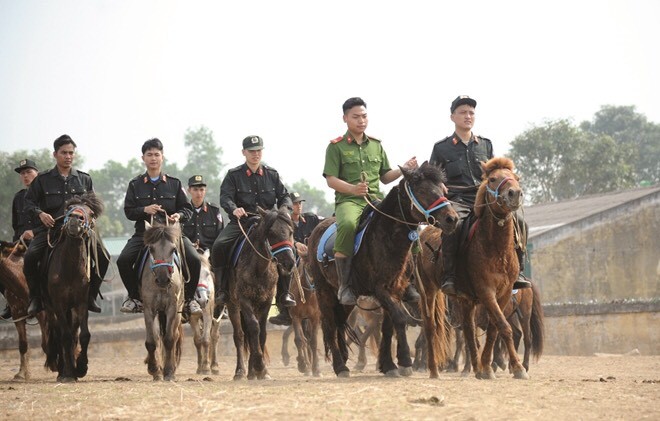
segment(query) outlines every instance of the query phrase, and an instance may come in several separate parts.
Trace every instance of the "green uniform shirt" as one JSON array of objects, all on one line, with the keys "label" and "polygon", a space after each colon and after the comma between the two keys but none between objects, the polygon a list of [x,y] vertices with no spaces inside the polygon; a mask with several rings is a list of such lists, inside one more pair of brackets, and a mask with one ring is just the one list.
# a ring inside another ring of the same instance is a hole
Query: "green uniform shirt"
[{"label": "green uniform shirt", "polygon": [[[327,148],[323,173],[324,177],[333,176],[354,185],[362,181],[360,176],[364,172],[368,184],[369,194],[382,199],[383,196],[379,189],[379,181],[381,176],[391,170],[389,161],[380,140],[370,137],[365,134],[362,144],[358,145],[347,131],[346,134],[331,141]],[[338,204],[347,201],[352,201],[358,203],[364,203],[363,197],[343,193],[335,192],[335,203]]]}]

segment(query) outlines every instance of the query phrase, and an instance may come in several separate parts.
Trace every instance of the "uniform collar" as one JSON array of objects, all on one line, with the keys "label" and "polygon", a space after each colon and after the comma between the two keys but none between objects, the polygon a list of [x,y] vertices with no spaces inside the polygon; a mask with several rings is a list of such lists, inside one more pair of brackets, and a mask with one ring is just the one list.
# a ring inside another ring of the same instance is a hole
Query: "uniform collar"
[{"label": "uniform collar", "polygon": [[[199,209],[204,212],[207,212],[207,203],[205,200],[202,205],[201,205]],[[190,201],[191,205],[194,209],[198,209],[192,202],[192,200]]]},{"label": "uniform collar", "polygon": [[[452,137],[452,144],[455,145],[462,142],[459,136],[458,136],[455,131]],[[479,137],[474,135],[474,133],[471,133],[471,137],[468,142],[468,144],[473,141],[478,144],[480,141]]]},{"label": "uniform collar", "polygon": [[[61,176],[57,168],[57,166],[54,166],[49,173],[50,175],[55,176]],[[71,168],[69,176],[78,177],[78,172],[75,168]]]},{"label": "uniform collar", "polygon": [[[148,173],[144,173],[142,177],[143,177],[143,181],[145,184],[151,181],[151,179]],[[162,174],[162,172],[159,176],[159,179],[164,182],[167,182],[167,178],[166,174]]]},{"label": "uniform collar", "polygon": [[247,175],[249,178],[252,174],[256,174],[260,176],[263,176],[264,174],[263,166],[261,164],[260,166],[256,172],[252,172],[252,170],[246,165],[248,164],[244,164],[246,176]]},{"label": "uniform collar", "polygon": [[[343,139],[347,141],[348,144],[352,144],[355,140],[348,130],[343,137]],[[363,134],[364,138],[362,143],[364,144],[368,143],[370,139],[369,138],[366,133]]]}]

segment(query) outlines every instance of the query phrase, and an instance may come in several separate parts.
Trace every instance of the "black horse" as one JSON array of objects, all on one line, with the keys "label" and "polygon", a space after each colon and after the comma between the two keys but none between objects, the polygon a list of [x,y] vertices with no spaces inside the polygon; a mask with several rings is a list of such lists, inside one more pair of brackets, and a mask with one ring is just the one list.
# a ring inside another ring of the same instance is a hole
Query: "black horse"
[{"label": "black horse", "polygon": [[[384,309],[381,344],[379,350],[379,370],[389,376],[412,375],[412,363],[405,330],[407,315],[400,304],[408,279],[405,270],[417,232],[418,225],[431,224],[450,232],[456,227],[458,216],[444,196],[443,189],[444,175],[438,168],[425,162],[415,170],[401,169],[403,177],[398,186],[394,186],[378,207],[363,237],[361,248],[353,258],[352,269],[352,287],[356,295],[374,296]],[[354,306],[342,306],[337,299],[337,274],[333,262],[319,262],[316,256],[321,236],[335,220],[329,217],[316,227],[308,242],[310,252],[308,259],[312,275],[316,282],[321,313],[326,355],[331,353],[335,373],[342,377],[349,377],[349,371],[346,364],[348,357],[346,334],[351,332],[347,325],[347,317]],[[397,366],[391,357],[391,341],[394,329],[397,334]]]}]

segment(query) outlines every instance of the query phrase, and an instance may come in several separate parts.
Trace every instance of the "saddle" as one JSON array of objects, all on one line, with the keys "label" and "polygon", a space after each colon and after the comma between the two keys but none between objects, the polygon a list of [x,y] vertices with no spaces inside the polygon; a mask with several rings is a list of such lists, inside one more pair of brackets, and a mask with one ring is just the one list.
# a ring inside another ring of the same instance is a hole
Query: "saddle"
[{"label": "saddle", "polygon": [[[334,252],[333,248],[335,243],[337,230],[337,225],[335,221],[324,233],[319,241],[319,245],[317,249],[317,261],[326,264],[331,261],[335,260]],[[375,211],[369,207],[366,207],[362,212],[356,233],[354,244],[354,255],[358,252],[361,246],[363,237],[373,217]]]}]

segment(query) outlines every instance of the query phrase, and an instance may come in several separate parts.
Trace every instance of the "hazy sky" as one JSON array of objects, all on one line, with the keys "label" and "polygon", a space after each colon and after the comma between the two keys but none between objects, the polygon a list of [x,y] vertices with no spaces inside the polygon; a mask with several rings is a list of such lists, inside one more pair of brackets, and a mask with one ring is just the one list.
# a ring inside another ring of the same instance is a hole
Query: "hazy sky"
[{"label": "hazy sky", "polygon": [[207,125],[224,151],[223,161],[232,167],[241,163],[241,139],[254,133],[263,136],[265,143],[264,160],[279,170],[288,184],[302,178],[329,192],[321,175],[326,144],[346,130],[341,118],[341,105],[347,97],[360,96],[367,101],[370,121],[367,133],[382,139],[392,164],[401,163],[415,154],[420,162],[429,158],[433,143],[453,132],[448,105],[459,94],[468,94],[478,101],[475,132],[493,140],[496,154],[506,153],[510,141],[533,124],[542,124],[546,119],[571,118],[577,123],[592,117],[602,104],[634,105],[652,121],[660,122],[660,2],[656,1],[379,1],[136,1],[62,1],[0,0],[0,151],[50,148],[54,139],[62,133],[71,134],[87,161],[83,169],[99,169],[109,158],[123,162],[140,155],[141,143],[154,136],[164,141],[166,159],[185,163],[183,136],[186,128]]}]

